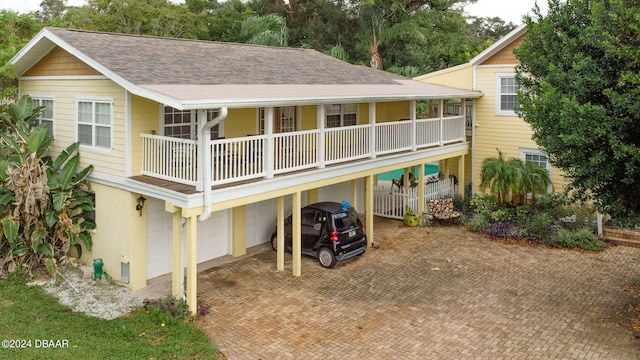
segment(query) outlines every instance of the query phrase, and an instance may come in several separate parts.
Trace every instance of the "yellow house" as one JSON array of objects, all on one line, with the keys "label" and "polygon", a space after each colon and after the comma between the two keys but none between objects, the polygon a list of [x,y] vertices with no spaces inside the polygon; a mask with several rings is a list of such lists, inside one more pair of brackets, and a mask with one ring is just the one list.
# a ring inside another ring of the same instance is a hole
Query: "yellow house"
[{"label": "yellow house", "polygon": [[547,169],[551,175],[553,189],[557,191],[563,188],[564,182],[561,171],[551,166],[546,155],[532,139],[533,131],[529,125],[512,110],[517,104],[517,87],[515,79],[515,68],[519,63],[513,52],[522,42],[527,35],[526,25],[517,28],[473,59],[468,63],[419,76],[415,80],[448,86],[471,89],[482,92],[481,98],[473,100],[473,108],[468,111],[472,113],[469,140],[472,144],[472,154],[467,165],[473,178],[467,178],[472,182],[474,191],[478,192],[482,163],[485,159],[498,156],[497,149],[504,153],[507,158],[514,157],[533,162]]},{"label": "yellow house", "polygon": [[[186,267],[186,299],[192,309],[196,309],[197,265],[225,255],[242,256],[250,247],[268,242],[277,223],[282,224],[286,214],[293,213],[294,244],[292,274],[300,277],[300,207],[312,202],[349,200],[365,217],[369,243],[373,240],[373,190],[377,173],[412,167],[424,168],[424,164],[440,160],[463,165],[471,147],[466,138],[464,106],[455,114],[444,114],[445,101],[461,103],[480,96],[480,92],[420,82],[362,66],[354,66],[312,50],[258,46],[50,28],[44,28],[11,61],[19,77],[19,92],[47,107],[40,119],[54,135],[53,152],[79,141],[82,166],[95,165],[90,180],[95,196],[95,229],[92,252],[85,251],[81,261],[87,264],[100,257],[108,274],[133,289],[145,287],[150,279],[171,273],[173,296],[184,294],[183,280]],[[430,100],[434,114],[418,118],[416,103]],[[284,270],[284,246],[278,246],[274,269]],[[420,177],[420,189],[424,189],[424,177]],[[422,195],[418,207],[425,208]]]}]

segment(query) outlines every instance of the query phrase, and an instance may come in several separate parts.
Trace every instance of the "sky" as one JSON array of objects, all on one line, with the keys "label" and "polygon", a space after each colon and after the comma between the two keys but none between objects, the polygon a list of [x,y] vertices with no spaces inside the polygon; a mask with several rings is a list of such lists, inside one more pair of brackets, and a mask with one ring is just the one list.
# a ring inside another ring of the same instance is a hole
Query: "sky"
[{"label": "sky", "polygon": [[[481,17],[499,17],[507,22],[511,22],[515,24],[521,24],[523,15],[530,12],[534,5],[536,0],[478,0],[476,4],[465,6],[466,12],[470,15]],[[0,0],[0,9],[10,9],[14,11],[22,13],[39,10],[39,5],[42,0]],[[86,0],[68,0],[66,5],[73,6],[79,6],[84,4]],[[546,12],[547,4],[547,0],[537,0],[544,14]],[[184,2],[178,0],[174,2]]]}]

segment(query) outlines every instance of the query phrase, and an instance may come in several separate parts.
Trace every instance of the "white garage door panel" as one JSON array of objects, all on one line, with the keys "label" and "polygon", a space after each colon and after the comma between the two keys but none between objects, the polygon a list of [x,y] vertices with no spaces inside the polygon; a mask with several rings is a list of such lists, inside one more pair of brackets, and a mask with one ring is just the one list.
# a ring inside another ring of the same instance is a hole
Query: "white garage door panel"
[{"label": "white garage door panel", "polygon": [[[272,234],[275,229],[275,225],[277,220],[277,198],[247,205],[246,210],[246,246],[250,247],[269,242]],[[291,196],[286,196],[284,201],[285,205],[285,216],[291,215]]]},{"label": "white garage door panel", "polygon": [[[145,205],[147,212],[147,279],[170,273],[172,269],[172,215],[164,210],[164,201],[153,199],[148,199]],[[198,222],[197,233],[197,262],[200,263],[228,254],[228,220],[227,211],[213,212],[206,222]],[[186,255],[183,253],[183,263],[186,263]]]}]

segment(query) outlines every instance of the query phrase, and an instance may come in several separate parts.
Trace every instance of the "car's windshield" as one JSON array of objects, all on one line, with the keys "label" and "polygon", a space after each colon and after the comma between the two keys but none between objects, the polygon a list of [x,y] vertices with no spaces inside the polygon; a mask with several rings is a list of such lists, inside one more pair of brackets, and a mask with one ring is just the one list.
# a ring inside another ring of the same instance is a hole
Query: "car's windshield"
[{"label": "car's windshield", "polygon": [[358,222],[358,217],[356,212],[352,209],[347,211],[343,211],[332,214],[333,219],[335,227],[338,230],[357,226]]}]

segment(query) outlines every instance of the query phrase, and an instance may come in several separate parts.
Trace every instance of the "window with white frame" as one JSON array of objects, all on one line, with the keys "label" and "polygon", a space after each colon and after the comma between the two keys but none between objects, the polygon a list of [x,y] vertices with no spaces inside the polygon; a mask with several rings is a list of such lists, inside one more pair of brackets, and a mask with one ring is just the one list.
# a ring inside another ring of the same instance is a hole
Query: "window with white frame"
[{"label": "window with white frame", "polygon": [[80,99],[77,104],[77,136],[80,144],[100,149],[112,149],[112,100],[100,100]]},{"label": "window with white frame", "polygon": [[[163,135],[166,136],[185,139],[197,139],[197,110],[179,110],[169,106],[164,106],[163,111]],[[222,137],[222,133],[221,124],[217,124],[211,128],[211,141]],[[211,121],[220,114],[218,109],[207,109],[206,112],[207,121]]]},{"label": "window with white frame", "polygon": [[[274,132],[277,133],[293,132],[296,128],[296,106],[290,106],[288,107],[282,107],[274,108],[274,118],[277,120],[274,124]],[[265,133],[265,126],[266,108],[258,108],[258,133],[261,135]]]},{"label": "window with white frame", "polygon": [[501,115],[516,115],[514,110],[518,105],[517,93],[518,87],[514,73],[498,73],[496,80],[497,85],[496,92],[496,114]]},{"label": "window with white frame", "polygon": [[[524,162],[530,162],[535,164],[547,170],[547,171],[551,177],[551,165],[546,154],[542,151],[537,149],[520,149],[520,160]],[[548,191],[551,192],[551,184],[548,188]]]},{"label": "window with white frame", "polygon": [[44,107],[41,111],[40,115],[37,120],[37,125],[43,125],[47,127],[47,136],[53,136],[54,118],[54,102],[53,98],[37,97],[33,97],[33,103],[34,107],[44,106]]},{"label": "window with white frame", "polygon": [[336,127],[351,126],[357,124],[358,110],[358,104],[332,104],[330,105],[326,105],[326,128]]}]

